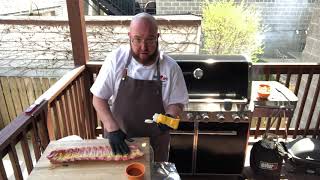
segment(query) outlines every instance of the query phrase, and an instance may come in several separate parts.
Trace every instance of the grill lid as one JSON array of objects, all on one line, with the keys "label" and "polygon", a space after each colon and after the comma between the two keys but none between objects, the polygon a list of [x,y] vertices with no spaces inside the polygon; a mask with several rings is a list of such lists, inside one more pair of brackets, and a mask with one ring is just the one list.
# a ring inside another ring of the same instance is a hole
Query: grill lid
[{"label": "grill lid", "polygon": [[176,60],[183,72],[187,87],[190,99],[205,99],[209,98],[214,99],[230,99],[235,100],[250,99],[251,81],[251,63],[243,56],[237,56],[233,55],[225,56],[192,55],[183,55],[181,56],[171,56]]}]

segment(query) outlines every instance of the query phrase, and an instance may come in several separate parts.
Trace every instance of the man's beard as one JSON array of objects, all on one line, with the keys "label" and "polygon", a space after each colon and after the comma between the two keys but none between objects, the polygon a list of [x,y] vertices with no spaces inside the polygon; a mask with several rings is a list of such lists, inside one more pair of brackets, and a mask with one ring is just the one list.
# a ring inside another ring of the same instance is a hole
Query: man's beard
[{"label": "man's beard", "polygon": [[150,55],[149,56],[146,60],[142,61],[139,57],[139,55],[135,53],[132,49],[132,46],[130,42],[130,50],[133,57],[141,63],[145,65],[146,64],[151,64],[156,61],[156,57],[157,57],[159,52],[158,51],[158,43],[157,41],[156,48],[156,49],[154,53]]}]

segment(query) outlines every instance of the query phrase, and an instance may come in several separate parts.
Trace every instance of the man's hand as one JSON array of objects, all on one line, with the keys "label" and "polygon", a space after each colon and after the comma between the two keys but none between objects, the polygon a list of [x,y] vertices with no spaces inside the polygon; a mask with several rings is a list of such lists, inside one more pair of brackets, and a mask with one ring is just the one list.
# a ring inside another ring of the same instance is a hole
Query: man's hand
[{"label": "man's hand", "polygon": [[130,150],[128,146],[125,141],[126,137],[126,134],[119,129],[120,130],[109,132],[109,143],[112,149],[114,155],[122,155],[129,154],[130,152]]}]

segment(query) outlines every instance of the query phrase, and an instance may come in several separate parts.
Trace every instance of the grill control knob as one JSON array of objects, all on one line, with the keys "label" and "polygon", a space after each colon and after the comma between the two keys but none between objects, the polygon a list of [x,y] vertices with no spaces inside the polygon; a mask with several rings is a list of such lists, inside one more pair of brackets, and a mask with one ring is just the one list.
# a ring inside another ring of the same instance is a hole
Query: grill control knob
[{"label": "grill control knob", "polygon": [[238,114],[232,114],[232,118],[234,121],[235,122],[239,122],[241,118],[240,117]]},{"label": "grill control knob", "polygon": [[217,114],[216,116],[219,122],[220,120],[220,122],[224,121],[225,118],[223,114]]},{"label": "grill control knob", "polygon": [[201,116],[198,114],[195,115],[195,120],[201,120]]},{"label": "grill control knob", "polygon": [[245,121],[249,121],[249,117],[247,115],[243,115],[242,117]]},{"label": "grill control knob", "polygon": [[198,68],[193,71],[193,76],[197,79],[201,79],[202,78],[204,74],[202,69]]},{"label": "grill control knob", "polygon": [[193,113],[188,113],[186,114],[187,120],[188,120],[192,121],[194,117]]},{"label": "grill control knob", "polygon": [[202,120],[207,121],[209,121],[209,115],[207,113],[203,113],[202,115],[201,113],[202,119]]}]

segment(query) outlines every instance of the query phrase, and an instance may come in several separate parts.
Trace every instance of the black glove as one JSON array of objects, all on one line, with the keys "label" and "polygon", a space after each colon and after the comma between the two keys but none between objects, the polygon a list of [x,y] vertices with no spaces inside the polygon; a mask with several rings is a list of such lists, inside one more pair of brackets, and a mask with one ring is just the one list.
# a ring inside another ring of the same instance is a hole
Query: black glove
[{"label": "black glove", "polygon": [[[174,129],[166,125],[161,123],[157,123],[158,126],[162,132],[166,132],[167,131],[172,130]],[[169,114],[164,114],[169,117],[174,118],[173,116]]]},{"label": "black glove", "polygon": [[130,150],[128,146],[125,141],[126,137],[126,134],[122,131],[119,128],[119,130],[111,132],[109,132],[109,137],[108,135],[109,141],[109,143],[112,149],[113,154],[116,155],[122,155],[129,154]]}]

